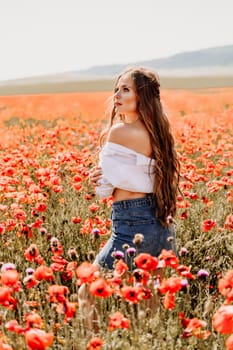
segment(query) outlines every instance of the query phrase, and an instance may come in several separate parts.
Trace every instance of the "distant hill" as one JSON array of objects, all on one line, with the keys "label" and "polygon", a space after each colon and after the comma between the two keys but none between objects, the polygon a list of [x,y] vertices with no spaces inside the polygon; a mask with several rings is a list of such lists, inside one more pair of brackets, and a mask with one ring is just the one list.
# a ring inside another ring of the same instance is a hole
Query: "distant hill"
[{"label": "distant hill", "polygon": [[82,91],[98,91],[111,90],[116,75],[128,66],[144,66],[158,71],[161,79],[162,86],[165,88],[200,88],[233,86],[233,45],[209,48],[196,51],[185,52],[167,57],[151,60],[135,62],[130,62],[126,64],[118,64],[95,66],[85,70],[79,70],[41,76],[37,76],[14,80],[0,81],[0,95],[43,93]]},{"label": "distant hill", "polygon": [[185,52],[174,55],[168,57],[138,62],[132,62],[126,65],[122,64],[116,65],[94,66],[86,70],[80,72],[85,75],[106,76],[110,76],[115,75],[127,66],[133,65],[136,66],[144,66],[152,68],[159,71],[161,75],[177,75],[181,74],[190,76],[199,74],[200,75],[216,74],[219,72],[219,74],[227,74],[229,70],[233,75],[233,45],[227,45],[229,46],[216,47],[199,50],[197,51]]}]

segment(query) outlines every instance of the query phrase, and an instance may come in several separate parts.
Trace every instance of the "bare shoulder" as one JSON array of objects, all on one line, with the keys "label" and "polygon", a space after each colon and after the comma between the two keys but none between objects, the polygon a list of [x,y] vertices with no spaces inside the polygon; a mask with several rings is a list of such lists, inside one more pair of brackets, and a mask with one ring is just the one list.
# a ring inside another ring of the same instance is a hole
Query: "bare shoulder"
[{"label": "bare shoulder", "polygon": [[123,145],[125,138],[127,134],[127,129],[124,123],[120,122],[115,124],[110,128],[110,129],[107,136],[107,141],[115,143],[121,144]]},{"label": "bare shoulder", "polygon": [[110,142],[116,143],[131,149],[139,153],[141,153],[149,157],[152,152],[149,134],[144,125],[140,121],[136,124],[132,124],[118,123],[112,126],[109,132],[107,137],[107,141]]}]

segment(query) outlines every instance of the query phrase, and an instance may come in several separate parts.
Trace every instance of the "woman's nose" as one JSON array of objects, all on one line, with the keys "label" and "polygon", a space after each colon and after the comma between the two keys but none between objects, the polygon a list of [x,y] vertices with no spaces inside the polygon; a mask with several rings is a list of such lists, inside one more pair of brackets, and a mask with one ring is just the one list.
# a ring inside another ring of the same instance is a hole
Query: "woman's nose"
[{"label": "woman's nose", "polygon": [[120,96],[120,91],[119,90],[115,92],[114,97],[117,98]]}]

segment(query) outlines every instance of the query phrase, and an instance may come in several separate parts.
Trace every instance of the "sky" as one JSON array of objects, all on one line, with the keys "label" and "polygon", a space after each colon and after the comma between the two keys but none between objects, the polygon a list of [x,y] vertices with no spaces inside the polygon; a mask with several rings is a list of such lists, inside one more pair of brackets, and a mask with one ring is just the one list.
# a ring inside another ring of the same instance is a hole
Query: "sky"
[{"label": "sky", "polygon": [[233,23],[232,19],[233,7],[233,0],[0,0],[0,80],[6,80],[69,71],[83,70],[92,66],[122,63],[126,64],[163,57],[186,51],[193,51],[209,47],[229,45],[233,44]]}]

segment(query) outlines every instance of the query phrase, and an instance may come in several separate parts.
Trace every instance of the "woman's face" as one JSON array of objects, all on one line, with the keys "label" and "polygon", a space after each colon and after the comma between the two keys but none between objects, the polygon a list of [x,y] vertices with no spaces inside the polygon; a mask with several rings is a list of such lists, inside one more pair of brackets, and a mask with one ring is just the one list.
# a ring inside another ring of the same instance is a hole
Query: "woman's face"
[{"label": "woman's face", "polygon": [[137,113],[137,97],[135,85],[129,73],[122,76],[121,76],[116,85],[114,92],[114,104],[115,110],[117,114],[130,115],[136,115]]}]

